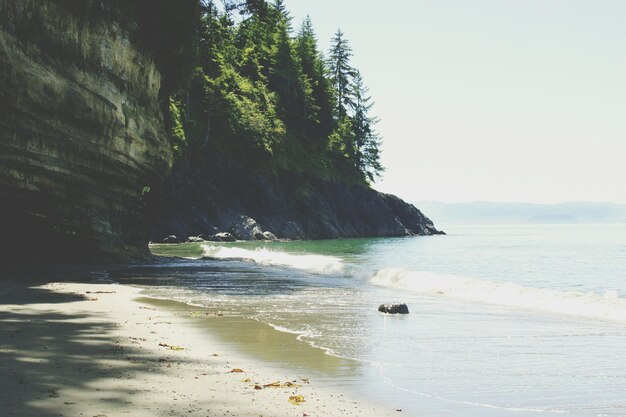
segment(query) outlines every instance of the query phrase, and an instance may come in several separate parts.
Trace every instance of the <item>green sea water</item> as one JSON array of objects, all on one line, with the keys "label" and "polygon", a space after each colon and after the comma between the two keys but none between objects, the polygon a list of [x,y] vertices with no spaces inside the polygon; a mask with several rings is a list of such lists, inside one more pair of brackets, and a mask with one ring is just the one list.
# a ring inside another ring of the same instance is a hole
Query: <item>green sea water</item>
[{"label": "green sea water", "polygon": [[[556,414],[575,416],[626,416],[626,259],[626,225],[590,225],[579,224],[458,227],[448,230],[449,236],[282,242],[191,243],[176,245],[152,245],[152,252],[175,259],[118,272],[113,279],[145,285],[147,294],[221,311],[249,333],[260,324],[286,337],[296,345],[318,350],[321,355],[353,363],[331,376],[334,382],[404,410],[404,415],[435,416],[546,416]],[[407,302],[411,314],[404,316],[387,316],[376,311],[379,304],[389,302]],[[276,355],[261,354],[266,360],[289,362],[286,352]]]}]

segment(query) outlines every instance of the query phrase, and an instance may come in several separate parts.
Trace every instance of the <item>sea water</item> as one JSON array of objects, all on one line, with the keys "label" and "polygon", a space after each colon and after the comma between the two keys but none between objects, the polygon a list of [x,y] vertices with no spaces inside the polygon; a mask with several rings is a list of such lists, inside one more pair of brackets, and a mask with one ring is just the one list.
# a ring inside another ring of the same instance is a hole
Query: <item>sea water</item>
[{"label": "sea water", "polygon": [[[181,301],[267,324],[312,348],[357,364],[343,373],[331,375],[336,386],[347,386],[402,411],[403,415],[438,416],[626,416],[626,225],[537,225],[449,227],[447,236],[255,243],[248,242],[158,245],[151,247],[155,253],[189,258],[120,272],[117,277],[140,284],[144,279],[160,285],[146,285],[147,294]],[[383,315],[377,311],[379,303],[407,302],[411,314],[400,316]]]}]

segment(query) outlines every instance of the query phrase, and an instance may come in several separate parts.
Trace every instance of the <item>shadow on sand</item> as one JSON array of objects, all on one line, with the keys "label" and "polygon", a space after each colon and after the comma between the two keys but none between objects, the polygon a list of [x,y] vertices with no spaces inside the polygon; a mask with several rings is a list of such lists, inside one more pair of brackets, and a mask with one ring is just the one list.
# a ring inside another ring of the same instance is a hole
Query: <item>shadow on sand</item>
[{"label": "shadow on sand", "polygon": [[[81,314],[64,314],[54,308],[54,304],[85,300],[81,296],[56,293],[42,288],[29,288],[11,283],[0,290],[0,415],[5,416],[29,416],[48,417],[64,415],[80,415],[91,416],[112,413],[117,414],[130,408],[135,394],[146,391],[140,382],[132,385],[115,383],[118,379],[143,381],[142,375],[163,373],[162,367],[167,366],[167,359],[159,359],[143,354],[140,346],[131,340],[121,340],[114,335],[115,323]],[[43,308],[33,309],[32,304],[52,304]],[[80,393],[77,401],[76,392]]]}]

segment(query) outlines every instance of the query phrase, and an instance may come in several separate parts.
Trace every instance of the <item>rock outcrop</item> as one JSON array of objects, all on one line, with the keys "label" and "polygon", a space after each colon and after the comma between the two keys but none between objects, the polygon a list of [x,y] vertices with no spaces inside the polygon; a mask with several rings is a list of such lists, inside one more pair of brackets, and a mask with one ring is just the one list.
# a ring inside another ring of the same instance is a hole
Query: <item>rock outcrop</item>
[{"label": "rock outcrop", "polygon": [[[175,82],[170,73],[178,71],[170,64],[180,52],[180,47],[159,40],[177,29],[184,31],[182,23],[159,24],[173,18],[167,13],[168,3],[163,1],[142,2],[79,0],[0,0],[0,202],[0,228],[6,240],[11,242],[3,253],[9,260],[18,261],[38,259],[44,261],[124,261],[148,256],[148,238],[144,210],[145,203],[159,188],[171,167],[172,155],[164,127],[163,109],[169,92],[165,90]],[[194,4],[186,0],[177,4],[181,13]],[[151,41],[160,46],[158,51],[149,47]]]},{"label": "rock outcrop", "polygon": [[244,169],[235,163],[229,163],[220,158],[213,159],[208,151],[201,161],[181,161],[176,167],[165,188],[166,196],[152,222],[153,227],[152,238],[157,240],[169,234],[186,235],[211,235],[217,230],[230,232],[235,238],[245,240],[290,239],[321,239],[351,237],[375,237],[443,234],[418,209],[395,196],[381,193],[362,185],[327,181],[309,181],[306,185],[289,175],[272,176],[246,173]]}]

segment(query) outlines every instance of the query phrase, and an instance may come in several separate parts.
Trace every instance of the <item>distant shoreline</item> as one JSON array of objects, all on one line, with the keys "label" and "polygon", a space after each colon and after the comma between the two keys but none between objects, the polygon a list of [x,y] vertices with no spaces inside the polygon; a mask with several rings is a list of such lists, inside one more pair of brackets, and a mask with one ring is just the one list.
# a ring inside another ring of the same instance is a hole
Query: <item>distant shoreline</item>
[{"label": "distant shoreline", "polygon": [[487,202],[445,203],[434,201],[412,202],[423,211],[428,213],[431,220],[443,228],[450,224],[478,225],[491,224],[569,224],[573,223],[586,224],[621,224],[626,223],[626,205],[614,203],[576,202],[570,202],[554,204],[517,203],[503,202]]}]

